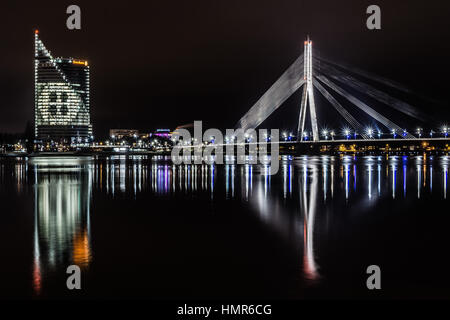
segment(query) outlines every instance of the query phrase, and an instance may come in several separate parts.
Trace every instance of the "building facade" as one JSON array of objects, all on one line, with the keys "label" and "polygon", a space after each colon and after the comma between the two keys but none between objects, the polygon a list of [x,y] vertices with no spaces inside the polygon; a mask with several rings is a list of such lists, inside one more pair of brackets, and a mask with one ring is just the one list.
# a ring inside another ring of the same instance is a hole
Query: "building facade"
[{"label": "building facade", "polygon": [[88,62],[83,60],[70,58],[54,58],[44,45],[39,37],[39,33],[36,29],[35,34],[35,139],[41,141],[50,141],[68,143],[89,143],[93,138],[92,124],[90,113],[90,96],[89,67]]},{"label": "building facade", "polygon": [[109,134],[110,132],[110,137],[114,139],[121,139],[125,137],[131,138],[135,138],[139,136],[139,131],[135,129],[110,129]]}]

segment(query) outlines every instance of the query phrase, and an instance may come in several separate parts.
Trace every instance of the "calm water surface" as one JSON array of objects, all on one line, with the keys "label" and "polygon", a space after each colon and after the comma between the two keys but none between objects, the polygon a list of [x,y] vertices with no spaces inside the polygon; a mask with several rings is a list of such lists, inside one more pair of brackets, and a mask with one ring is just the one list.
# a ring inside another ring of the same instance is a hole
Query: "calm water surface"
[{"label": "calm water surface", "polygon": [[[93,298],[97,297],[188,298],[327,298],[450,297],[449,255],[450,219],[447,184],[450,157],[438,157],[283,157],[278,174],[270,177],[268,167],[253,165],[172,165],[168,157],[118,156],[102,159],[59,157],[0,160],[0,246],[0,298]],[[66,268],[73,263],[82,268],[82,290],[75,292],[66,290]],[[375,292],[366,289],[366,267],[373,264],[379,265],[382,272],[382,290]]]}]

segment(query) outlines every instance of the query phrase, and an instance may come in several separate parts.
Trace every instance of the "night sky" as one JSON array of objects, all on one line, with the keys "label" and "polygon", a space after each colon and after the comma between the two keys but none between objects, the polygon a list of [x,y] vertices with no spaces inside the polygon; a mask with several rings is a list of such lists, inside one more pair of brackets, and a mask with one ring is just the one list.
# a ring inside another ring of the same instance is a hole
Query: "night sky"
[{"label": "night sky", "polygon": [[[333,59],[351,64],[405,84],[429,96],[443,101],[439,108],[432,109],[425,105],[420,106],[424,111],[436,113],[441,119],[449,119],[448,89],[450,34],[450,1],[286,1],[282,0],[234,1],[203,0],[191,1],[55,1],[40,0],[31,3],[3,0],[0,5],[1,18],[0,83],[0,132],[22,132],[27,122],[33,119],[33,30],[38,27],[42,41],[54,56],[86,58],[91,66],[91,106],[95,136],[105,136],[110,128],[134,128],[147,131],[160,127],[171,128],[197,120],[203,120],[206,127],[232,128],[238,120],[303,51],[303,42],[307,34],[311,36],[315,50]],[[382,11],[382,30],[371,31],[366,28],[366,7],[371,4],[378,4]],[[67,30],[66,25],[66,7],[71,4],[80,5],[82,14],[82,30]],[[285,115],[278,118],[293,119],[298,118],[297,109],[287,106]],[[299,106],[298,94],[287,102]]]}]

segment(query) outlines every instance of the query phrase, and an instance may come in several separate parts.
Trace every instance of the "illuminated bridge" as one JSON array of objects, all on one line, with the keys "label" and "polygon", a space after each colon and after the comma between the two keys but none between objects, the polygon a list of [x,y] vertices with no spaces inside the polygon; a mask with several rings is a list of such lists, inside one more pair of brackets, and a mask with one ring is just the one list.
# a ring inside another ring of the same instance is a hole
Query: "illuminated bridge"
[{"label": "illuminated bridge", "polygon": [[[302,96],[298,116],[298,125],[295,133],[282,133],[280,140],[286,143],[334,143],[348,143],[353,141],[380,140],[379,142],[395,142],[399,140],[413,142],[448,139],[448,130],[447,125],[440,125],[440,129],[425,131],[419,127],[411,131],[401,127],[388,117],[380,113],[367,103],[366,97],[392,109],[406,118],[415,119],[422,123],[437,123],[430,116],[408,103],[393,96],[390,92],[396,92],[405,97],[418,95],[408,88],[393,81],[345,64],[339,64],[325,58],[315,58],[312,53],[312,42],[308,37],[304,44],[304,52],[261,97],[237,123],[235,128],[246,130],[257,128],[293,94],[298,90],[302,89]],[[314,87],[345,121],[346,126],[338,132],[325,128],[319,129],[314,94]],[[350,109],[371,119],[375,126],[365,126],[351,113]],[[380,84],[387,88],[389,93],[384,92],[371,84]],[[308,117],[311,130],[307,132]]]}]

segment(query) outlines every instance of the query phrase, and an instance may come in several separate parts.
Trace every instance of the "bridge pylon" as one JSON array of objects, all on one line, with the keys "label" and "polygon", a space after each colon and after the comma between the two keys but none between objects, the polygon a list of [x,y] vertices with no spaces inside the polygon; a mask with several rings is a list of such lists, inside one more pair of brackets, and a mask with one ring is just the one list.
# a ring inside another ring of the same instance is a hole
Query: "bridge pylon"
[{"label": "bridge pylon", "polygon": [[314,141],[319,141],[319,135],[316,112],[314,96],[313,89],[312,58],[312,43],[308,36],[304,44],[304,78],[305,82],[303,90],[303,93],[300,110],[297,134],[297,140],[302,142],[304,135],[305,129],[306,109],[309,107],[312,131],[313,134],[312,139]]}]

